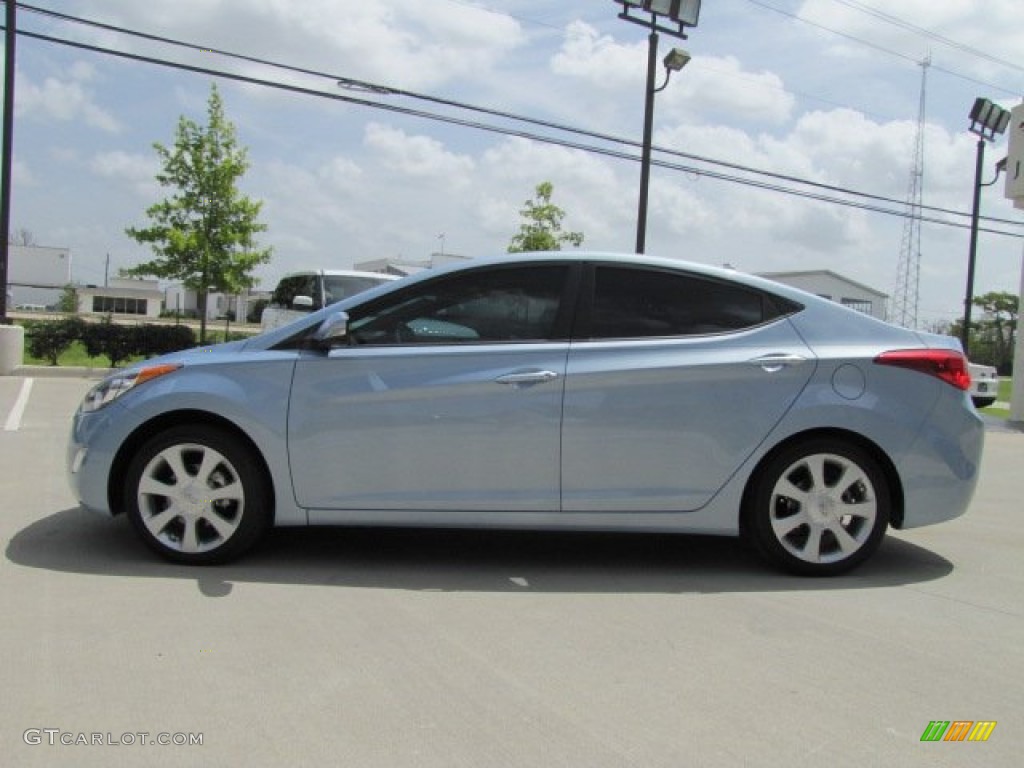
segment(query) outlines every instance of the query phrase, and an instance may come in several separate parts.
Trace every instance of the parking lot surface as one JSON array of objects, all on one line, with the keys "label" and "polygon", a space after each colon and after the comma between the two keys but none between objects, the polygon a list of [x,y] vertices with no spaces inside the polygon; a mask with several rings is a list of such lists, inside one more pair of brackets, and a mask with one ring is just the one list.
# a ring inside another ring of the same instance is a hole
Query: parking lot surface
[{"label": "parking lot surface", "polygon": [[[64,480],[64,448],[73,409],[92,382],[81,378],[0,376],[0,529],[6,554],[0,565],[4,697],[0,697],[0,753],[6,766],[340,765],[365,767],[436,766],[581,766],[1011,766],[1024,748],[1024,535],[1022,531],[1024,434],[994,425],[988,432],[982,478],[970,512],[950,524],[890,534],[875,559],[849,576],[823,580],[799,579],[767,570],[734,540],[697,537],[317,529],[277,531],[254,553],[235,565],[201,569],[164,564],[141,546],[124,518],[107,520],[78,509]],[[931,722],[996,722],[987,741],[921,741]]]}]

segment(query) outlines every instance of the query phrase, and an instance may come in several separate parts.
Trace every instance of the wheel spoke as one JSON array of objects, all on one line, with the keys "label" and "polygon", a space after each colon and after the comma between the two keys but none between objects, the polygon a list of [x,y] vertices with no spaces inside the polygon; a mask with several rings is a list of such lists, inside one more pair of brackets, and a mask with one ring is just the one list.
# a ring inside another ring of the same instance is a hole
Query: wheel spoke
[{"label": "wheel spoke", "polygon": [[826,456],[822,455],[815,455],[805,459],[805,464],[812,478],[812,491],[819,492],[826,488],[825,473],[825,468]]},{"label": "wheel spoke", "polygon": [[827,528],[835,537],[841,551],[846,555],[851,554],[860,547],[862,542],[855,538],[843,526],[837,522],[827,526]]},{"label": "wheel spoke", "polygon": [[802,507],[799,512],[790,516],[782,518],[772,517],[772,526],[778,538],[783,539],[791,533],[801,527],[808,524],[809,520]]},{"label": "wheel spoke", "polygon": [[202,519],[214,528],[218,533],[222,539],[227,539],[234,533],[238,526],[238,521],[234,522],[224,519],[214,511],[210,511],[208,514],[204,515]]},{"label": "wheel spoke", "polygon": [[172,499],[176,498],[178,491],[178,483],[172,484],[165,483],[151,475],[144,475],[140,481],[138,491],[140,495],[149,495]]},{"label": "wheel spoke", "polygon": [[184,518],[184,528],[183,537],[181,543],[181,551],[191,553],[197,552],[199,548],[198,532],[197,531],[198,519],[194,519]]},{"label": "wheel spoke", "polygon": [[824,529],[816,525],[810,525],[807,540],[801,552],[801,556],[806,560],[810,562],[820,562],[821,537]]},{"label": "wheel spoke", "polygon": [[799,503],[802,509],[806,504],[808,500],[808,494],[803,490],[797,486],[787,477],[782,477],[776,485],[773,496],[782,496]]},{"label": "wheel spoke", "polygon": [[160,455],[168,464],[175,476],[176,480],[176,485],[183,485],[190,477],[184,464],[183,453],[187,446],[182,445],[178,445],[163,451]]},{"label": "wheel spoke", "polygon": [[147,527],[154,535],[159,536],[168,524],[180,516],[180,511],[173,504],[166,509],[150,517],[143,519]]},{"label": "wheel spoke", "polygon": [[196,474],[196,481],[208,487],[212,487],[212,476],[224,459],[216,452],[209,448],[205,448],[203,454],[201,465]]},{"label": "wheel spoke", "polygon": [[235,481],[222,487],[214,488],[210,489],[208,496],[211,501],[228,500],[243,502],[244,498],[244,492],[241,483]]}]

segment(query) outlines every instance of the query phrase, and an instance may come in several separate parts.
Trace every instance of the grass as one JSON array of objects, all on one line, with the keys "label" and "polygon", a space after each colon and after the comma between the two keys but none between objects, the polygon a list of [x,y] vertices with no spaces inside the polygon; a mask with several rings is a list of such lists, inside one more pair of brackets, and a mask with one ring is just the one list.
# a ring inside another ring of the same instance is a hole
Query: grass
[{"label": "grass", "polygon": [[[1012,380],[1007,378],[1000,380],[998,388],[997,402],[1005,403],[1009,403],[1011,397],[1012,387]],[[1003,419],[1009,418],[1010,414],[1010,410],[1008,406],[1004,407],[994,405],[981,409],[981,413]]]},{"label": "grass", "polygon": [[[83,344],[76,341],[58,357],[58,366],[68,366],[92,368],[111,368],[110,359],[105,355],[94,357],[88,355]],[[32,356],[26,346],[23,358],[23,365],[32,365],[45,366],[50,365],[49,360]],[[128,361],[123,361],[122,365],[141,359],[141,357],[136,357]]]}]

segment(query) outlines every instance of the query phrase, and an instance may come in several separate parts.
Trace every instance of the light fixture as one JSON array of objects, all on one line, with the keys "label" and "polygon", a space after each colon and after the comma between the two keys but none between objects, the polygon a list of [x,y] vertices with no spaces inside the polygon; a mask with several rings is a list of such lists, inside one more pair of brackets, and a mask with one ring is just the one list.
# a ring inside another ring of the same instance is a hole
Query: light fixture
[{"label": "light fixture", "polygon": [[969,130],[984,139],[991,140],[1005,132],[1010,119],[1010,112],[984,98],[976,98],[970,114],[971,125]]},{"label": "light fixture", "polygon": [[678,22],[686,26],[697,26],[701,2],[697,0],[615,0],[625,5],[632,6],[649,13],[667,17],[673,21]]},{"label": "light fixture", "polygon": [[663,62],[666,70],[677,72],[683,68],[691,59],[690,54],[685,50],[678,48],[673,48],[665,57]]}]

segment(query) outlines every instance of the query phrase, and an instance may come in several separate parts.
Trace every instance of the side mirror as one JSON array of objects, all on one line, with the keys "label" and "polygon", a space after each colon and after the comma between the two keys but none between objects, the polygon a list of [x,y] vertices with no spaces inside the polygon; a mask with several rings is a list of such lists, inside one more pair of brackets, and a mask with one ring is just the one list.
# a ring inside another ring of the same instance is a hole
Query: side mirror
[{"label": "side mirror", "polygon": [[346,340],[348,336],[348,328],[349,316],[344,312],[337,312],[331,314],[321,323],[312,336],[313,341],[320,345],[332,345],[337,342]]},{"label": "side mirror", "polygon": [[314,303],[312,297],[303,295],[298,295],[293,298],[291,305],[293,309],[309,311],[313,310]]}]

